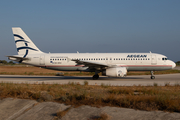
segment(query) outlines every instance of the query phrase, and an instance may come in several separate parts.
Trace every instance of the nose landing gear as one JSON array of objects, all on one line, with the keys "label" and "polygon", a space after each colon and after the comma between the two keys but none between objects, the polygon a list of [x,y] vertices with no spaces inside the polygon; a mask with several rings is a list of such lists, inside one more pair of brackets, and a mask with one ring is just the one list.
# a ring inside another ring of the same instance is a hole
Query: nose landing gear
[{"label": "nose landing gear", "polygon": [[155,79],[155,77],[153,71],[151,71],[151,79]]}]

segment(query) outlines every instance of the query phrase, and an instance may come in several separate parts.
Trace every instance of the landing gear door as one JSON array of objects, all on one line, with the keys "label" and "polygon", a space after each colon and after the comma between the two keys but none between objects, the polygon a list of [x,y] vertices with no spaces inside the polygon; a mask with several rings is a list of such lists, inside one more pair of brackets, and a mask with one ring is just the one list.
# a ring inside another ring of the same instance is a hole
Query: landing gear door
[{"label": "landing gear door", "polygon": [[151,63],[152,65],[156,65],[157,63],[156,55],[151,55]]},{"label": "landing gear door", "polygon": [[44,55],[40,55],[40,65],[45,65],[45,56]]}]

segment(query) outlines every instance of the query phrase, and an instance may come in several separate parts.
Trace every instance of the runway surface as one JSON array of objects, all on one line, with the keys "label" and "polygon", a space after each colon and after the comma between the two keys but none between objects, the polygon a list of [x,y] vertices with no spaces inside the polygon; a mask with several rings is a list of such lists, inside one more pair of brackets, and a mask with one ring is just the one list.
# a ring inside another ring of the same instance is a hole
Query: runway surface
[{"label": "runway surface", "polygon": [[132,86],[134,85],[139,86],[137,85],[145,86],[154,85],[156,82],[159,86],[163,86],[166,84],[172,84],[170,85],[180,84],[180,73],[178,73],[176,74],[157,75],[155,75],[156,79],[152,80],[151,78],[150,80],[150,75],[143,75],[129,76],[122,78],[103,77],[99,76],[101,77],[97,80],[92,80],[92,77],[90,76],[76,76],[78,77],[72,76],[34,76],[16,75],[0,75],[0,82],[20,83],[39,84],[45,83],[46,84],[66,84],[74,82],[75,83],[81,84],[83,85],[85,80],[86,81],[87,81],[89,85],[100,85],[105,84],[103,85],[120,86]]},{"label": "runway surface", "polygon": [[176,66],[174,69],[180,70],[180,66]]}]

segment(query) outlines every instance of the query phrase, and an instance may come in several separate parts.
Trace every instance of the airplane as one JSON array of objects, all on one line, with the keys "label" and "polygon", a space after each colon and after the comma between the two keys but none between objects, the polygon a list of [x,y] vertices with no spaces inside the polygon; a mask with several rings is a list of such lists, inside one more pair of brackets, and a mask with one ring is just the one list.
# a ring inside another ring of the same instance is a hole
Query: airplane
[{"label": "airplane", "polygon": [[102,75],[112,77],[124,77],[126,76],[128,71],[150,71],[151,73],[151,79],[155,79],[155,77],[153,73],[153,71],[158,71],[171,69],[175,67],[177,65],[172,61],[167,59],[167,57],[161,54],[154,53],[148,52],[150,53],[78,53],[80,52],[74,53],[45,53],[38,49],[38,48],[24,32],[20,27],[13,27],[12,29],[16,46],[18,54],[19,55],[15,55],[7,56],[10,60],[16,61],[20,63],[23,63],[43,68],[62,71],[76,71],[95,72],[95,73],[92,78],[95,80],[99,78],[99,73],[102,72]]}]

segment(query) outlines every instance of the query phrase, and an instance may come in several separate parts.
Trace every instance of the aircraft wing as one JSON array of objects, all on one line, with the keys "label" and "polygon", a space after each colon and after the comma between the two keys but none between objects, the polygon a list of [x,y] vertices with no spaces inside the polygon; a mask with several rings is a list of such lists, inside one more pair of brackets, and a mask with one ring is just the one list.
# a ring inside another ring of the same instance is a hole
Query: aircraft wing
[{"label": "aircraft wing", "polygon": [[100,69],[104,69],[111,66],[109,66],[109,65],[95,62],[88,61],[78,60],[71,60],[74,61],[79,65],[84,65],[90,68]]}]

